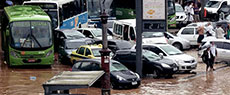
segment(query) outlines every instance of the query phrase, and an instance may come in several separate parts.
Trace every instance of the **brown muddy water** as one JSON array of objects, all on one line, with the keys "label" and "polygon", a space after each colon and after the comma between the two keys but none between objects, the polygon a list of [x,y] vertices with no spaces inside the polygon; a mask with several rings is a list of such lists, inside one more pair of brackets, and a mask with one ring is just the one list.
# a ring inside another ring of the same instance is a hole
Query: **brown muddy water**
[{"label": "brown muddy water", "polygon": [[[111,90],[112,95],[229,95],[230,91],[230,70],[229,66],[225,66],[225,64],[215,64],[216,71],[205,73],[205,65],[200,61],[196,70],[193,71],[197,74],[193,73],[189,74],[176,74],[170,79],[166,79],[162,78],[158,79],[154,79],[150,77],[143,78],[142,83],[140,87],[136,89],[115,90]],[[10,68],[5,64],[1,60],[0,67],[0,95],[44,95],[44,91],[42,85],[42,84],[48,80],[56,74],[62,71],[70,70],[71,66],[61,64],[57,62],[49,68],[50,67],[26,67]],[[96,95],[100,95],[101,89],[94,87],[83,89],[74,89],[69,92],[73,93],[80,94]],[[185,52],[197,58],[197,54],[195,50],[190,50]]]}]

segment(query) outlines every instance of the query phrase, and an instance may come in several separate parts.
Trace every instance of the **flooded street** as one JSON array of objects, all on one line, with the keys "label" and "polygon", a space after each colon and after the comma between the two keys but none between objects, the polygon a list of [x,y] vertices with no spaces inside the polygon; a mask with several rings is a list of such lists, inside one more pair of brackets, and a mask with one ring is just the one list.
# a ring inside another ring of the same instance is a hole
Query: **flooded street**
[{"label": "flooded street", "polygon": [[[170,79],[166,79],[162,78],[158,79],[154,79],[150,77],[143,78],[142,83],[140,87],[136,89],[116,90],[112,90],[111,93],[115,95],[163,95],[161,94],[168,95],[227,95],[230,91],[230,81],[229,83],[230,75],[230,68],[224,64],[215,64],[216,71],[205,73],[205,67],[206,65],[202,63],[200,59],[198,61],[199,63],[197,69],[192,72],[196,73],[186,74],[176,74]],[[71,66],[65,65],[59,64],[61,63],[56,63],[50,67],[26,67],[10,68],[5,64],[1,60],[0,69],[0,95],[44,95],[44,91],[42,85],[42,84],[61,71],[70,70]],[[101,88],[90,87],[85,89],[74,89],[69,92],[73,93],[81,94],[96,95],[100,95]],[[197,58],[196,49],[190,50],[185,52]]]}]

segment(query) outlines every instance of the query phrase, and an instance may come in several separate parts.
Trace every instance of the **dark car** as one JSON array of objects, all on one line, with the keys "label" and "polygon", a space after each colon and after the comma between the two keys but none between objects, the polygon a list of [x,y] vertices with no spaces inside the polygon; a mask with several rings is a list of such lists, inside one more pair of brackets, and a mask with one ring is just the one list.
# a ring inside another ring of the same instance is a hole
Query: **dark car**
[{"label": "dark car", "polygon": [[[114,53],[118,50],[120,50],[131,49],[133,45],[128,41],[115,39],[112,39],[108,40],[108,48]],[[96,44],[103,44],[102,40],[98,40],[98,41],[93,42]]]},{"label": "dark car", "polygon": [[70,54],[71,54],[73,50],[75,50],[82,45],[86,45],[91,44],[95,41],[94,40],[90,38],[86,38],[83,34],[75,30],[67,29],[63,30],[58,30],[54,31],[58,33],[56,33],[56,43],[57,41],[56,45],[58,53],[58,56],[61,62],[61,63],[70,64],[71,64],[70,59]]},{"label": "dark car", "polygon": [[[142,72],[144,75],[149,74],[153,74],[153,77],[158,78],[162,76],[167,77],[172,77],[172,75],[176,72],[178,68],[176,64],[172,62],[172,60],[167,59],[159,57],[158,55],[152,52],[147,50],[143,50],[142,52],[143,58],[142,57],[143,63],[143,67]],[[130,70],[135,71],[136,69],[136,50],[131,50],[133,49],[129,50],[118,50],[112,59],[118,61],[130,69]]]},{"label": "dark car", "polygon": [[[110,79],[112,88],[133,88],[131,87],[137,88],[140,84],[140,78],[138,74],[133,72],[120,63],[116,61],[112,60],[110,60]],[[84,60],[76,61],[78,62],[74,64],[72,68],[72,71],[95,71],[102,70],[101,65],[101,60],[99,59],[82,59]]]}]

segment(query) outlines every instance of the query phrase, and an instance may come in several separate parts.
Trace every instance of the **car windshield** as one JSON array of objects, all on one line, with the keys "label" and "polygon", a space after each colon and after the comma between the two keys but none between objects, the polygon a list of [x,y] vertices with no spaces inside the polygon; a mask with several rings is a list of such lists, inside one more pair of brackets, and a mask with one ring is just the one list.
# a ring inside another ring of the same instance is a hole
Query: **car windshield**
[{"label": "car windshield", "polygon": [[100,48],[95,48],[97,49],[92,49],[92,52],[95,57],[101,57],[101,55],[99,51],[102,49]]},{"label": "car windshield", "polygon": [[184,12],[183,8],[181,7],[183,6],[177,5],[175,6],[176,12]]},{"label": "car windshield", "polygon": [[93,34],[97,37],[102,37],[102,30],[100,29],[94,29],[96,30],[92,30]]},{"label": "car windshield", "polygon": [[183,54],[183,52],[182,52],[178,49],[173,46],[160,46],[160,48],[161,48],[169,55],[176,55]]},{"label": "car windshield", "polygon": [[15,22],[11,23],[10,28],[11,26],[11,34],[12,38],[11,42],[11,46],[15,48],[41,48],[48,47],[52,45],[52,34],[50,22],[46,21],[17,21],[19,22]]},{"label": "car windshield", "polygon": [[75,39],[86,38],[84,37],[86,36],[81,33],[77,31],[73,30],[65,30],[64,32],[67,38],[67,39],[72,40],[70,39]]},{"label": "car windshield", "polygon": [[208,1],[205,6],[206,7],[214,8],[218,8],[221,2],[219,1]]},{"label": "car windshield", "polygon": [[144,57],[148,59],[149,60],[159,60],[160,58],[158,55],[152,52],[147,50],[143,50],[143,53],[142,53]]},{"label": "car windshield", "polygon": [[113,71],[124,71],[128,70],[128,68],[121,64],[116,62],[111,62],[110,69],[111,73]]},{"label": "car windshield", "polygon": [[76,49],[82,45],[87,45],[87,43],[85,42],[71,41],[66,41],[66,48],[69,49]]},{"label": "car windshield", "polygon": [[143,32],[142,34],[143,38],[147,38],[158,37],[163,37],[165,35],[161,32]]}]

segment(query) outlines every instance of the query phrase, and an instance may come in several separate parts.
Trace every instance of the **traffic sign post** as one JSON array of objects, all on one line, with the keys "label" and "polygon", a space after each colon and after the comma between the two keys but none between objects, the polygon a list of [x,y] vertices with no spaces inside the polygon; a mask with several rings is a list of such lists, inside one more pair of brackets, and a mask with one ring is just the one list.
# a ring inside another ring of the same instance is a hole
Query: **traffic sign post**
[{"label": "traffic sign post", "polygon": [[142,61],[142,32],[166,32],[168,28],[167,19],[167,2],[168,4],[167,0],[136,0],[136,32],[137,36],[136,47],[136,53],[137,51],[136,58],[136,71],[142,78],[142,68],[143,70]]}]

